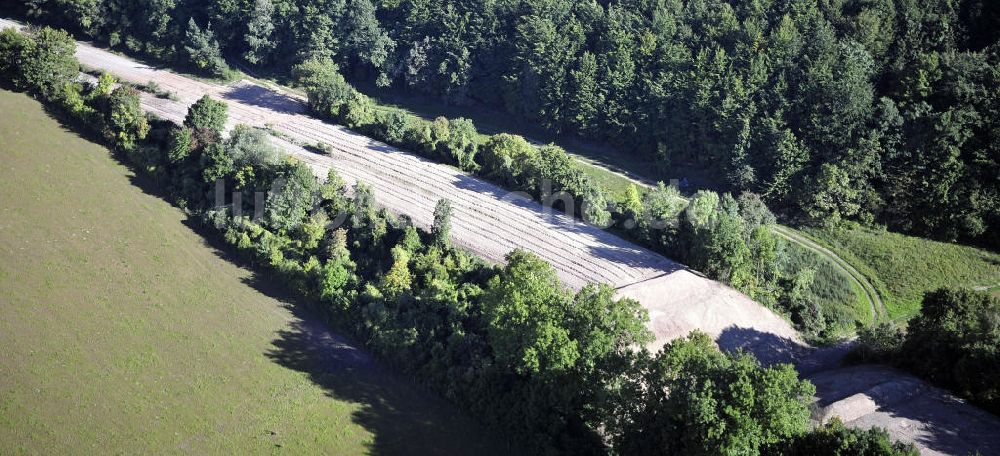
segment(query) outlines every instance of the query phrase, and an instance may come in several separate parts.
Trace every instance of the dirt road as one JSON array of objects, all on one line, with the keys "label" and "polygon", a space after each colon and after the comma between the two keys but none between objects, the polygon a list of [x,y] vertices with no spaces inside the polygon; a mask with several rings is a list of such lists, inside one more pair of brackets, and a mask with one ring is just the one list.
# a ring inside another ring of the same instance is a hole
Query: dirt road
[{"label": "dirt road", "polygon": [[[452,241],[494,262],[501,262],[507,253],[520,246],[552,263],[564,284],[575,289],[591,282],[605,282],[617,287],[619,295],[635,298],[650,311],[650,326],[657,338],[651,349],[697,328],[714,335],[723,348],[746,347],[765,362],[794,361],[818,383],[843,386],[820,388],[819,413],[844,415],[849,426],[886,426],[895,437],[918,444],[926,454],[957,453],[976,448],[997,449],[1000,436],[980,433],[979,429],[999,429],[998,420],[959,401],[937,401],[924,407],[899,409],[891,417],[884,413],[892,404],[871,388],[871,382],[846,382],[862,373],[855,368],[828,371],[840,356],[824,356],[825,350],[811,351],[784,320],[735,290],[704,277],[660,255],[627,242],[603,230],[579,222],[447,166],[431,162],[331,124],[327,124],[304,115],[305,107],[300,99],[244,81],[228,84],[209,83],[157,69],[79,42],[76,55],[83,65],[108,71],[125,80],[137,83],[156,82],[161,88],[176,93],[178,102],[143,94],[143,108],[167,120],[181,122],[189,105],[204,94],[227,101],[230,112],[229,128],[239,123],[271,128],[288,139],[274,138],[286,153],[307,163],[322,178],[332,166],[348,180],[361,180],[375,187],[377,202],[395,212],[410,215],[418,226],[430,226],[434,206],[441,197],[453,201]],[[295,144],[327,143],[334,149],[330,155],[318,155]],[[906,379],[900,373],[879,371],[878,379],[883,383]],[[0,18],[0,28],[17,25]],[[921,433],[910,432],[913,426],[920,426]],[[958,437],[940,445],[949,435]],[[944,415],[955,421],[942,421]]]},{"label": "dirt road", "polygon": [[837,267],[846,273],[863,291],[872,311],[872,326],[877,325],[881,319],[888,318],[888,311],[878,291],[866,277],[849,263],[841,258],[835,253],[791,228],[779,225],[774,228],[776,234],[790,242],[796,243],[807,249],[827,258]]},{"label": "dirt road", "polygon": [[[410,215],[418,226],[430,226],[436,202],[442,198],[450,199],[453,208],[452,229],[453,242],[493,262],[502,262],[505,255],[517,247],[529,250],[554,265],[562,282],[575,290],[592,281],[610,284],[619,290],[619,294],[637,299],[649,310],[656,339],[651,349],[697,328],[720,338],[720,342],[769,351],[769,340],[781,340],[800,348],[800,338],[788,323],[774,313],[727,286],[708,279],[656,253],[630,243],[606,231],[585,224],[446,165],[435,163],[339,127],[304,115],[306,108],[301,99],[245,81],[228,84],[209,83],[155,68],[80,42],[76,54],[82,65],[107,71],[123,80],[138,83],[155,82],[163,89],[177,94],[177,102],[143,94],[143,108],[163,118],[180,123],[191,103],[206,94],[229,103],[229,128],[237,124],[268,127],[286,137],[275,141],[289,154],[309,164],[317,176],[324,177],[331,166],[349,181],[361,180],[375,187],[377,202],[395,212]],[[319,155],[295,144],[329,144],[334,151],[329,155]],[[0,21],[0,27],[13,23]]]}]

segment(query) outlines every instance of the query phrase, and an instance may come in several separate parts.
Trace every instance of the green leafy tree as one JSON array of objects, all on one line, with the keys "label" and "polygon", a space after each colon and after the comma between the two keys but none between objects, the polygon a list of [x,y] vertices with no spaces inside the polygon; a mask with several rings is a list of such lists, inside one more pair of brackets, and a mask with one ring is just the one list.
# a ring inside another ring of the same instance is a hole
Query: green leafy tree
[{"label": "green leafy tree", "polygon": [[789,364],[764,367],[750,354],[726,354],[719,351],[705,333],[694,332],[687,337],[670,342],[652,359],[642,366],[641,374],[633,387],[634,392],[632,409],[619,427],[610,429],[616,451],[621,454],[677,454],[698,455],[721,454],[756,454],[768,446],[780,443],[808,430],[810,413],[807,405],[816,390],[809,382],[799,380],[796,372]]},{"label": "green leafy tree", "polygon": [[551,266],[530,253],[520,250],[516,250],[506,256],[507,264],[499,274],[490,280],[483,298],[483,303],[489,341],[494,348],[497,361],[507,368],[522,375],[536,375],[557,374],[571,368],[580,356],[578,342],[572,339],[563,319],[570,301]]},{"label": "green leafy tree", "polygon": [[299,227],[306,219],[313,207],[318,190],[318,184],[309,167],[298,161],[284,163],[277,171],[278,176],[273,185],[273,189],[268,193],[264,208],[264,215],[268,225],[280,233],[287,233]]},{"label": "green leafy tree", "polygon": [[810,431],[774,445],[762,454],[769,456],[833,456],[846,455],[869,456],[916,456],[920,453],[912,444],[908,445],[892,441],[886,431],[880,428],[861,429],[851,428],[846,428],[836,417],[833,421]]},{"label": "green leafy tree", "polygon": [[233,160],[231,156],[220,143],[210,143],[204,147],[200,158],[202,171],[202,177],[205,183],[213,183],[219,179],[223,179],[232,175],[235,170]]},{"label": "green leafy tree", "polygon": [[584,421],[594,428],[606,425],[613,419],[608,415],[614,415],[614,399],[621,396],[621,387],[636,361],[649,354],[644,351],[635,349],[653,341],[654,335],[647,329],[648,313],[637,301],[630,299],[615,299],[615,289],[605,284],[597,285],[589,284],[575,294],[565,322],[572,340],[577,341],[580,355],[573,370],[574,374],[571,378],[563,380],[563,386],[571,389],[581,403],[577,406]]},{"label": "green leafy tree", "polygon": [[526,169],[528,164],[532,163],[539,152],[520,136],[501,133],[490,137],[480,149],[484,171],[490,176],[509,184],[515,184]]},{"label": "green leafy tree", "polygon": [[445,246],[450,245],[450,235],[451,215],[452,211],[451,204],[447,199],[440,199],[437,203],[434,212],[434,221],[431,229],[431,233],[434,243],[438,245]]},{"label": "green leafy tree", "polygon": [[111,135],[119,146],[125,150],[130,150],[134,149],[138,141],[144,140],[150,129],[146,115],[141,106],[139,92],[134,88],[124,86],[114,90],[111,95],[106,121]]},{"label": "green leafy tree", "polygon": [[183,45],[189,64],[201,71],[216,77],[221,77],[226,74],[228,67],[223,59],[220,47],[210,26],[202,31],[193,18],[190,18]]},{"label": "green leafy tree", "polygon": [[450,121],[450,133],[445,143],[450,156],[450,160],[458,164],[461,169],[468,171],[477,171],[477,165],[475,159],[479,144],[478,134],[472,121],[465,118],[459,118]]},{"label": "green leafy tree", "polygon": [[224,129],[228,114],[228,106],[225,102],[215,100],[205,94],[189,108],[184,121],[184,125],[195,130],[195,134],[201,142],[214,142],[219,140]]},{"label": "green leafy tree", "polygon": [[191,129],[186,127],[171,128],[168,139],[167,152],[168,160],[172,163],[178,163],[183,161],[189,156],[193,139]]},{"label": "green leafy tree", "polygon": [[4,28],[0,33],[0,78],[12,84],[15,88],[22,89],[27,89],[27,82],[24,78],[22,66],[22,56],[30,45],[31,38],[27,35],[20,32],[13,28]]},{"label": "green leafy tree", "polygon": [[20,57],[14,61],[19,61],[21,68],[20,78],[26,86],[36,91],[45,98],[51,100],[58,98],[63,92],[65,85],[73,82],[79,74],[79,64],[74,55],[76,44],[72,37],[65,31],[44,27],[31,35],[29,39],[20,42]]},{"label": "green leafy tree", "polygon": [[834,224],[844,218],[857,214],[860,208],[858,201],[860,195],[846,171],[835,164],[824,163],[815,178],[807,184],[802,193],[801,206],[804,214],[813,222]]},{"label": "green leafy tree", "polygon": [[375,114],[373,102],[366,96],[355,91],[346,102],[343,108],[342,117],[344,125],[352,129],[362,130],[371,125],[375,122]]},{"label": "green leafy tree", "polygon": [[381,135],[383,140],[391,144],[402,144],[405,137],[407,124],[411,121],[408,115],[402,112],[393,110],[387,113],[377,115],[377,121],[381,127]]},{"label": "green leafy tree", "polygon": [[571,110],[569,122],[577,131],[592,134],[599,128],[598,117],[603,101],[603,97],[599,86],[597,58],[592,53],[585,51],[579,60],[577,68],[570,72],[570,83],[571,102],[569,105]]},{"label": "green leafy tree", "polygon": [[339,72],[337,65],[328,57],[312,57],[298,64],[293,68],[292,73],[299,85],[305,88],[307,92],[309,108],[315,113],[321,116],[337,120],[341,118],[344,105],[357,96],[355,91]]},{"label": "green leafy tree", "polygon": [[265,62],[274,48],[275,44],[271,36],[274,31],[274,26],[272,17],[274,13],[274,6],[271,0],[255,0],[250,20],[247,25],[247,31],[245,38],[247,49],[243,56],[249,62],[253,64],[261,64]]},{"label": "green leafy tree", "polygon": [[347,235],[345,230],[339,229],[332,232],[325,242],[326,260],[319,272],[319,298],[329,304],[333,310],[341,312],[346,311],[356,301],[358,280],[356,273],[357,266],[351,259],[349,250],[347,246]]},{"label": "green leafy tree", "polygon": [[344,40],[345,47],[354,57],[380,71],[376,83],[380,86],[386,86],[389,82],[388,75],[384,72],[395,47],[395,43],[389,35],[381,26],[376,16],[376,8],[370,0],[350,0],[350,4],[346,11],[344,22],[346,33]]},{"label": "green leafy tree", "polygon": [[901,350],[901,362],[906,368],[935,383],[950,388],[990,411],[1000,411],[1000,386],[995,380],[1000,373],[1000,301],[986,293],[963,290],[939,289],[925,294],[919,314],[909,322],[905,341]]},{"label": "green leafy tree", "polygon": [[237,168],[242,168],[248,166],[258,168],[269,168],[278,165],[282,162],[282,155],[272,143],[270,137],[265,131],[242,124],[239,124],[234,128],[225,142],[225,148]]},{"label": "green leafy tree", "polygon": [[638,188],[633,184],[630,183],[626,190],[626,191],[622,204],[622,210],[624,215],[637,223],[644,213],[644,208],[642,199],[639,194]]},{"label": "green leafy tree", "polygon": [[412,275],[409,266],[411,256],[410,252],[400,246],[395,246],[390,252],[392,259],[392,263],[389,269],[381,279],[379,285],[379,289],[386,298],[395,301],[411,291],[412,285]]},{"label": "green leafy tree", "polygon": [[346,183],[337,172],[336,169],[331,167],[327,174],[326,178],[319,187],[319,197],[323,200],[327,202],[329,214],[333,217],[337,216],[341,212],[347,210],[347,200],[345,195]]}]

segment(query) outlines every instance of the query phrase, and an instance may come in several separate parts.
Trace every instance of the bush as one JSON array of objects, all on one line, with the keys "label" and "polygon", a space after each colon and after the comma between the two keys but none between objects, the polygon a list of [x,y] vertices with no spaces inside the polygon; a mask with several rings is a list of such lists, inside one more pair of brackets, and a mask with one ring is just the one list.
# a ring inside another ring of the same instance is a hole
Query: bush
[{"label": "bush", "polygon": [[523,173],[534,160],[539,152],[520,136],[501,133],[490,137],[481,148],[482,166],[486,175],[506,185],[515,185],[521,183]]},{"label": "bush", "polygon": [[641,455],[695,454],[757,454],[765,447],[778,444],[807,431],[810,413],[807,405],[816,389],[807,381],[800,381],[790,364],[763,368],[752,355],[722,353],[716,348],[712,339],[703,333],[694,332],[686,338],[670,342],[654,358],[642,360],[641,374],[632,386],[628,402],[630,406],[620,424],[609,429],[618,454]]},{"label": "bush", "polygon": [[404,136],[406,145],[419,154],[429,157],[433,157],[433,134],[431,128],[430,123],[422,119],[415,117],[410,117],[405,128]]},{"label": "bush", "polygon": [[469,172],[476,172],[478,167],[475,160],[478,147],[478,134],[472,121],[464,118],[460,118],[450,121],[450,134],[446,142],[446,147],[449,153],[452,162],[458,164],[460,168]]},{"label": "bush", "polygon": [[884,429],[872,428],[866,430],[846,428],[839,420],[835,419],[829,423],[782,443],[775,445],[763,453],[767,456],[836,456],[844,455],[867,456],[918,456],[920,452],[912,445],[907,445],[897,442],[892,442]]},{"label": "bush", "polygon": [[341,121],[342,107],[357,93],[339,72],[336,64],[328,58],[313,57],[298,64],[292,70],[293,76],[300,86],[306,89],[308,98],[308,104],[312,112],[320,117],[337,121]]},{"label": "bush", "polygon": [[110,108],[107,114],[106,123],[110,129],[108,133],[118,146],[125,150],[131,150],[136,146],[137,142],[143,140],[149,132],[150,128],[146,115],[140,104],[140,96],[137,90],[128,86],[122,86],[112,92],[110,100]]},{"label": "bush", "polygon": [[1000,384],[996,381],[1000,376],[1000,330],[997,325],[1000,320],[1000,300],[985,293],[942,288],[925,294],[919,315],[910,320],[906,337],[901,350],[899,360],[902,366],[922,377],[952,390],[994,413],[1000,412]]},{"label": "bush", "polygon": [[29,45],[31,39],[28,35],[23,34],[12,28],[4,28],[0,33],[0,78],[9,83],[15,88],[21,90],[28,89],[27,82],[23,75],[22,62],[22,54]]},{"label": "bush", "polygon": [[342,121],[346,127],[360,131],[366,131],[368,127],[375,123],[374,105],[367,96],[354,91],[344,105],[342,113]]},{"label": "bush", "polygon": [[193,18],[189,20],[184,42],[184,49],[188,59],[188,63],[199,70],[211,76],[224,77],[228,71],[228,67],[223,58],[219,44],[210,28],[203,30],[199,27]]},{"label": "bush", "polygon": [[190,107],[184,121],[184,125],[193,129],[201,135],[207,132],[217,141],[224,129],[228,114],[228,106],[225,102],[215,100],[205,94]]},{"label": "bush", "polygon": [[385,113],[380,113],[377,117],[377,121],[379,128],[377,132],[381,137],[382,140],[394,145],[402,145],[405,138],[408,123],[411,122],[410,116],[402,112],[393,110]]},{"label": "bush", "polygon": [[46,27],[24,34],[11,29],[6,29],[0,33],[0,67],[6,80],[10,82],[15,88],[31,90],[47,100],[53,101],[65,94],[65,86],[74,82],[79,74],[79,64],[75,57],[75,41],[67,32]]},{"label": "bush", "polygon": [[881,363],[892,362],[899,354],[906,335],[902,328],[891,322],[883,322],[873,327],[858,329],[857,345],[848,353],[847,361],[861,363]]}]

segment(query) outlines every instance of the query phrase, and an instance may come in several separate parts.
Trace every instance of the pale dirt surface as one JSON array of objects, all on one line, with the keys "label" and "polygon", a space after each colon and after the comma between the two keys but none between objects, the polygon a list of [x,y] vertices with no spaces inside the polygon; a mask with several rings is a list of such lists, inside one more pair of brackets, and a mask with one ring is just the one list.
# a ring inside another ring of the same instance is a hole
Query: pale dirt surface
[{"label": "pale dirt surface", "polygon": [[146,65],[80,42],[75,55],[84,66],[105,70],[126,81],[137,83],[156,82],[162,89],[176,94],[179,102],[143,94],[143,108],[159,117],[176,122],[182,121],[189,105],[205,94],[229,103],[229,127],[239,124],[270,128],[299,144],[328,143],[334,150],[330,156],[317,154],[284,140],[275,141],[285,152],[307,163],[323,179],[331,166],[349,181],[365,181],[375,189],[377,202],[392,211],[412,217],[415,224],[426,228],[432,223],[435,204],[442,198],[452,201],[452,241],[492,262],[500,262],[515,248],[527,249],[553,265],[564,284],[577,290],[588,283],[607,283],[621,290],[621,295],[636,298],[649,310],[656,341],[650,347],[655,349],[669,340],[698,328],[718,338],[725,331],[759,333],[801,343],[796,331],[779,316],[740,293],[649,250],[630,243],[606,231],[545,208],[524,196],[519,196],[446,165],[435,163],[342,128],[304,115],[306,107],[302,99],[244,81],[224,85],[201,81]]},{"label": "pale dirt surface", "polygon": [[[554,265],[562,282],[575,289],[592,282],[609,283],[619,290],[619,295],[636,299],[648,310],[656,340],[650,348],[655,348],[696,328],[711,334],[723,348],[748,348],[764,362],[790,361],[817,383],[820,406],[815,417],[842,415],[851,426],[868,427],[876,425],[888,428],[894,437],[917,444],[925,454],[965,454],[964,449],[981,448],[984,455],[999,451],[996,441],[1000,428],[996,418],[964,403],[917,396],[918,400],[890,403],[871,396],[873,384],[856,380],[855,370],[878,372],[865,377],[897,382],[927,391],[924,383],[891,369],[868,366],[829,371],[838,362],[843,347],[813,350],[806,346],[786,321],[744,295],[649,250],[633,245],[610,233],[548,210],[524,197],[519,198],[494,185],[339,127],[308,117],[302,99],[243,81],[226,85],[207,83],[145,65],[79,42],[76,55],[84,66],[103,69],[125,80],[138,83],[153,81],[179,97],[177,102],[143,94],[143,108],[159,117],[180,123],[189,105],[205,94],[228,101],[230,118],[228,128],[240,123],[271,128],[292,140],[274,139],[285,152],[308,164],[321,179],[332,166],[348,181],[363,181],[373,186],[378,203],[396,213],[409,215],[418,226],[429,227],[436,202],[442,198],[450,199],[453,208],[452,231],[453,242],[493,262],[502,262],[505,255],[515,248],[527,249]],[[317,154],[294,144],[326,143],[334,148],[331,156]],[[0,27],[15,25],[0,18]]]},{"label": "pale dirt surface", "polygon": [[863,365],[825,371],[808,378],[817,386],[818,409],[813,418],[822,421],[837,415],[849,427],[869,428],[875,426],[885,428],[893,439],[916,444],[923,455],[965,455],[977,452],[983,455],[1000,455],[1000,418],[970,405],[946,392],[905,373],[885,366]]}]

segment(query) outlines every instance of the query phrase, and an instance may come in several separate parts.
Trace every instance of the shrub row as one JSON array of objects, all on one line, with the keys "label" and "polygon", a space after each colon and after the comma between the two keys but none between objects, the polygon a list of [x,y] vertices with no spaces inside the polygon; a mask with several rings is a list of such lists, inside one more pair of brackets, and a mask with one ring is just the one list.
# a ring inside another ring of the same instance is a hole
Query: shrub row
[{"label": "shrub row", "polygon": [[488,179],[506,188],[526,192],[542,203],[576,216],[591,224],[612,229],[626,238],[681,261],[713,278],[730,284],[753,298],[790,318],[797,328],[822,341],[836,336],[836,329],[844,326],[843,315],[824,310],[805,290],[813,286],[811,268],[787,272],[778,265],[786,264],[782,242],[769,229],[776,219],[757,195],[746,193],[738,199],[702,190],[688,202],[675,189],[661,185],[641,195],[635,186],[629,188],[623,201],[613,201],[604,189],[590,179],[564,150],[554,145],[534,146],[520,136],[503,133],[492,135],[481,141],[471,120],[439,118],[429,121],[395,110],[381,109],[347,82],[330,59],[312,58],[295,67],[293,75],[307,91],[309,107],[314,114],[393,145],[416,152],[430,159],[455,165],[466,171]]},{"label": "shrub row", "polygon": [[580,208],[569,208],[574,214],[595,225],[606,225],[610,222],[612,204],[605,190],[574,165],[573,160],[563,149],[553,145],[538,147],[530,144],[520,136],[505,134],[492,135],[482,142],[472,121],[464,118],[452,119],[438,117],[430,121],[396,110],[381,109],[366,96],[357,91],[341,76],[335,63],[331,59],[312,58],[296,66],[292,74],[307,91],[309,107],[314,114],[390,144],[413,151],[430,159],[454,165],[466,171],[489,179],[505,187],[527,192],[539,200],[564,192],[580,203]]},{"label": "shrub row", "polygon": [[[255,267],[269,272],[330,319],[331,323],[351,333],[384,360],[417,377],[489,425],[507,431],[513,440],[535,452],[664,454],[715,453],[801,454],[814,448],[818,454],[877,448],[872,454],[915,454],[912,448],[889,444],[885,433],[849,431],[836,426],[809,432],[807,402],[814,391],[810,383],[799,380],[791,366],[762,367],[751,355],[720,353],[708,337],[699,333],[670,343],[654,357],[640,347],[649,340],[644,310],[635,301],[614,299],[611,287],[593,284],[574,294],[561,286],[552,267],[531,254],[515,250],[503,267],[490,266],[449,245],[450,206],[439,202],[431,232],[418,231],[405,217],[395,217],[375,205],[371,188],[359,183],[350,196],[334,170],[320,183],[304,164],[281,156],[262,131],[239,125],[226,139],[220,134],[226,119],[226,104],[204,97],[191,107],[182,126],[149,121],[141,109],[139,94],[127,85],[113,90],[110,76],[89,87],[75,81],[75,76],[19,86],[43,95],[49,85],[63,89],[45,98],[84,126],[95,127],[124,158],[163,186],[164,190]],[[48,45],[35,39],[53,34],[45,30],[38,35],[0,34],[0,52]],[[0,73],[4,82],[24,81],[26,63],[20,59]],[[71,45],[68,53],[38,53],[42,65],[73,57]],[[263,207],[257,207],[257,193],[267,190]]]}]

